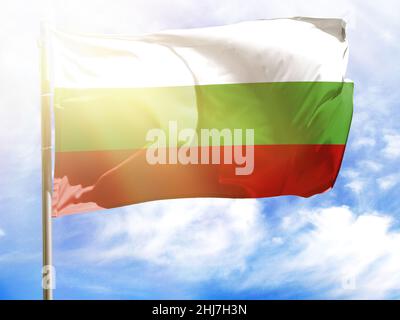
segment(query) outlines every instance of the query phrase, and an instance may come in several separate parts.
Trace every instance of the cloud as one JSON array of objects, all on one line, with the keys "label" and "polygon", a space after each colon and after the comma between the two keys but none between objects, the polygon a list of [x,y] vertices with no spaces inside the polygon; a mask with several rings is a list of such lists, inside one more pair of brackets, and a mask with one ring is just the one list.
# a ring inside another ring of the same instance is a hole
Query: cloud
[{"label": "cloud", "polygon": [[[168,279],[168,288],[175,283],[195,285],[212,280],[214,287],[242,296],[256,292],[260,294],[279,288],[289,288],[287,294],[291,298],[313,297],[324,298],[389,298],[398,297],[400,293],[400,229],[394,229],[394,221],[391,216],[372,211],[358,214],[346,206],[334,206],[323,208],[307,208],[300,210],[288,207],[277,216],[275,223],[270,215],[262,212],[261,200],[227,200],[217,199],[205,200],[197,199],[159,202],[146,206],[140,206],[98,220],[94,228],[95,239],[85,249],[68,256],[68,262],[75,271],[76,264],[96,266],[105,270],[113,270],[119,261],[134,266],[135,274],[146,274],[148,270],[158,270],[154,277]],[[130,283],[134,286],[138,282],[132,282],[131,275],[120,274],[111,280],[124,283],[128,288]],[[109,279],[103,285],[111,295],[112,285]],[[296,291],[290,292],[291,287],[301,288],[302,296],[296,296]],[[147,281],[153,281],[151,276]],[[143,287],[149,286],[141,283]]]},{"label": "cloud", "polygon": [[361,166],[364,168],[373,172],[377,172],[381,171],[383,166],[382,164],[375,161],[369,160],[361,160],[360,162],[360,166]]},{"label": "cloud", "polygon": [[390,159],[394,159],[399,157],[400,155],[400,135],[398,134],[388,134],[384,136],[384,141],[386,142],[386,146],[384,147],[383,152],[386,157]]},{"label": "cloud", "polygon": [[289,285],[296,285],[306,289],[307,294],[332,298],[384,298],[400,294],[400,250],[400,231],[391,229],[394,220],[389,216],[373,212],[357,215],[348,207],[344,206],[305,210],[298,213],[292,213],[283,218],[277,236],[283,239],[282,246],[266,248],[265,254],[256,262],[251,275],[244,279],[242,289],[269,287]]},{"label": "cloud", "polygon": [[168,268],[178,269],[181,274],[196,274],[200,277],[208,277],[216,273],[226,275],[233,271],[245,268],[246,264],[246,258],[253,253],[266,236],[265,222],[262,218],[260,203],[255,199],[243,200],[215,199],[184,199],[180,200],[161,201],[130,207],[99,221],[95,235],[95,248],[90,248],[86,254],[88,259],[103,263],[109,263],[120,260],[130,260],[143,261]]},{"label": "cloud", "polygon": [[400,182],[400,175],[398,174],[394,174],[386,176],[385,176],[378,179],[377,181],[380,188],[380,189],[385,190],[391,189],[392,188]]},{"label": "cloud", "polygon": [[361,137],[361,138],[357,140],[353,143],[353,147],[356,149],[359,149],[363,147],[374,147],[376,143],[375,139],[374,138],[366,137]]},{"label": "cloud", "polygon": [[354,193],[359,194],[363,191],[365,185],[365,181],[364,181],[360,179],[356,179],[358,180],[354,180],[349,183],[348,182],[345,186],[351,189]]},{"label": "cloud", "polygon": [[0,238],[5,236],[5,234],[4,229],[3,231],[0,227]]}]

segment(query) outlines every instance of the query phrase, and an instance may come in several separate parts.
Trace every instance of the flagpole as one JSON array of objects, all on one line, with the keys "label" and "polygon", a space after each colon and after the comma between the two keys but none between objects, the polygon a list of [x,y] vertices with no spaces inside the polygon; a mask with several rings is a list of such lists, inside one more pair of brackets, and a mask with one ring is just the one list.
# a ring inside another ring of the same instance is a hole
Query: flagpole
[{"label": "flagpole", "polygon": [[52,228],[51,205],[52,183],[51,132],[51,100],[50,79],[47,64],[47,46],[48,48],[46,27],[44,23],[41,24],[40,52],[41,92],[41,147],[42,169],[42,230],[43,252],[42,286],[43,290],[43,300],[53,300],[53,291],[54,269],[52,263]]}]

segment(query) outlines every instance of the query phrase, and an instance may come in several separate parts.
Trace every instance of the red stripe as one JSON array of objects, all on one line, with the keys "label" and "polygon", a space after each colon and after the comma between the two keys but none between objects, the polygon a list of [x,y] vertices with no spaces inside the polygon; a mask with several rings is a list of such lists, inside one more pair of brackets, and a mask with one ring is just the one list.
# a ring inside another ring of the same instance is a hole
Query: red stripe
[{"label": "red stripe", "polygon": [[92,210],[100,208],[112,208],[152,200],[176,198],[201,197],[256,198],[283,195],[296,195],[306,197],[326,191],[333,186],[339,170],[345,147],[344,145],[257,145],[254,150],[254,170],[251,175],[243,176],[235,174],[236,164],[181,164],[149,165],[146,160],[146,149],[136,150],[81,152],[56,152],[53,215],[60,215]]}]

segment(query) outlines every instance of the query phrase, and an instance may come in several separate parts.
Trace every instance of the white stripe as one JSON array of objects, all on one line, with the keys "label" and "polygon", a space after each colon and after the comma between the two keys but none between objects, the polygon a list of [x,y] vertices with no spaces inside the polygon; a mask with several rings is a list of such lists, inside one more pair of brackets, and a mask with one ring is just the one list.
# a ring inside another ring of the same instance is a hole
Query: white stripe
[{"label": "white stripe", "polygon": [[292,19],[259,20],[218,27],[168,31],[140,36],[74,35],[55,31],[51,31],[52,67],[55,87],[69,87],[73,88],[88,87],[140,87],[179,86],[199,84],[212,84],[299,81],[344,81],[348,55],[348,48],[345,36],[345,23],[339,19],[318,19],[294,18]]}]

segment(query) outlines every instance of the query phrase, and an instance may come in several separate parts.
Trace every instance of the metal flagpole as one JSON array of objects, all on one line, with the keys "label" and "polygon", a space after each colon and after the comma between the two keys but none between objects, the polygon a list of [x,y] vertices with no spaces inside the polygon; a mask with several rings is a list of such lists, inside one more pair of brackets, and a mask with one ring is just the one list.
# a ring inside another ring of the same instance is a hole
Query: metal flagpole
[{"label": "metal flagpole", "polygon": [[47,50],[48,46],[47,39],[47,28],[43,22],[41,25],[40,51],[41,93],[41,146],[42,168],[42,226],[43,248],[43,261],[42,278],[43,300],[52,300],[53,296],[54,274],[54,269],[52,263],[52,228],[51,205],[52,183],[51,132],[51,96],[49,70],[47,64]]}]

